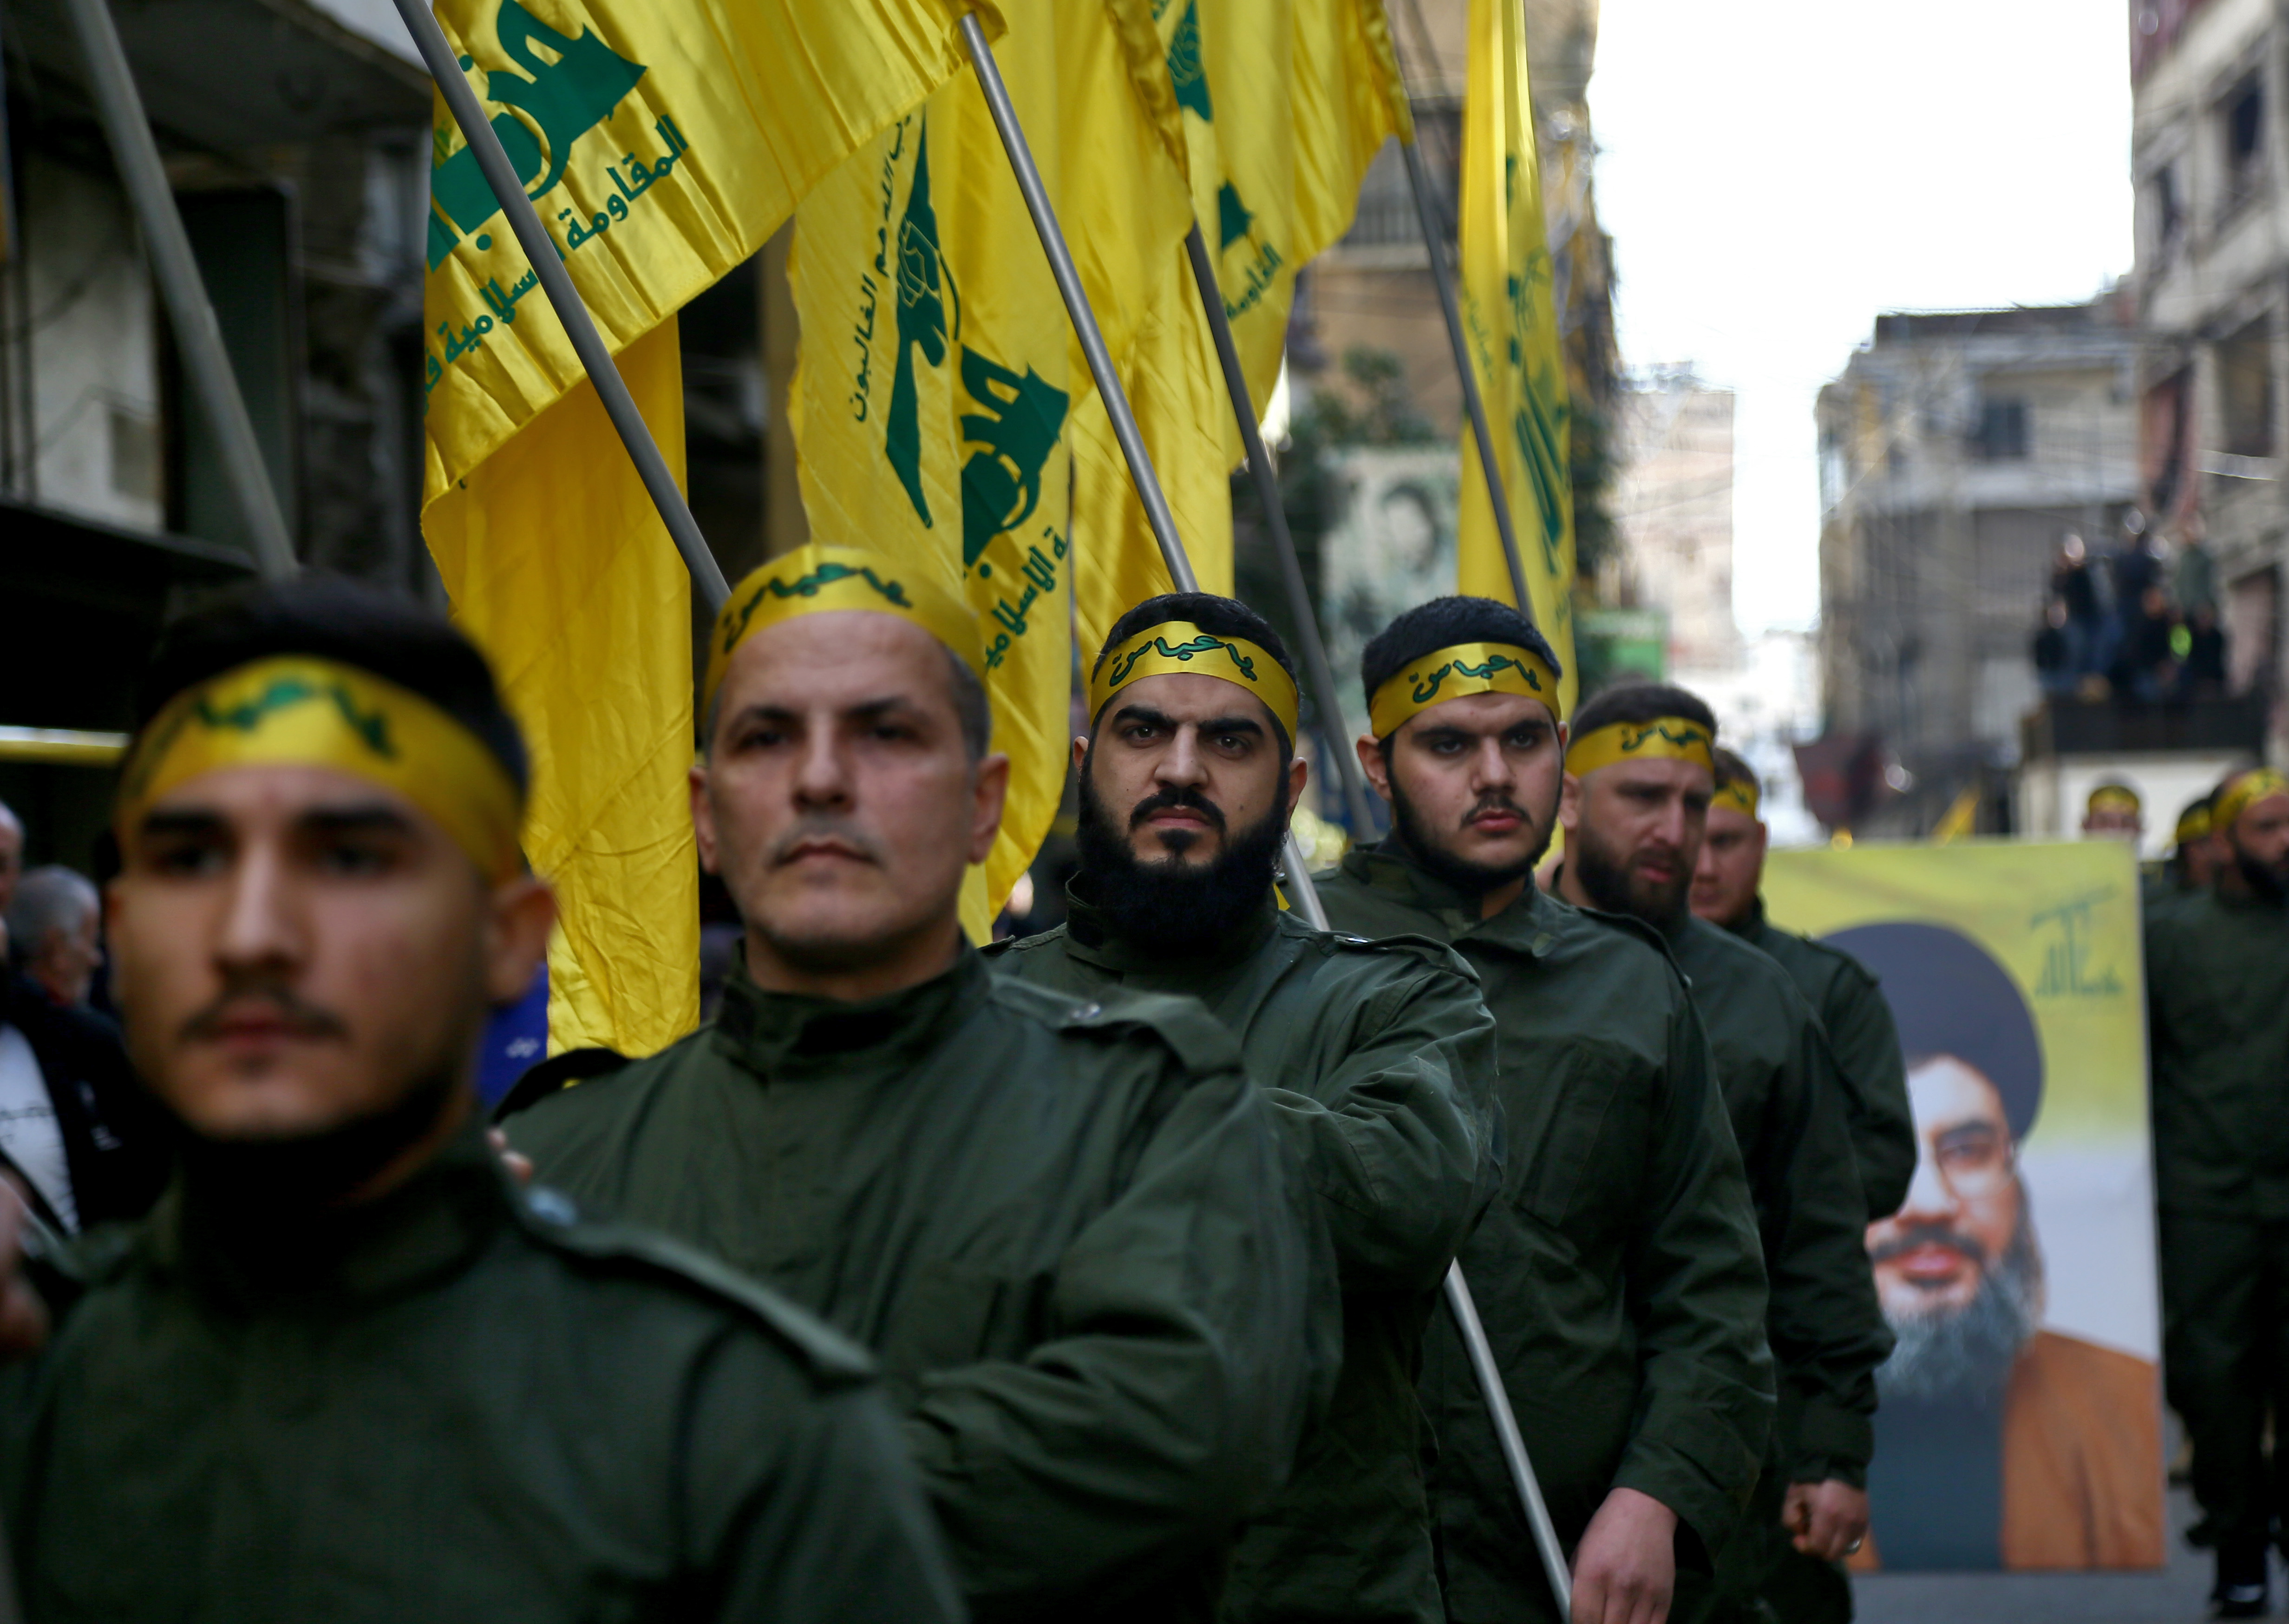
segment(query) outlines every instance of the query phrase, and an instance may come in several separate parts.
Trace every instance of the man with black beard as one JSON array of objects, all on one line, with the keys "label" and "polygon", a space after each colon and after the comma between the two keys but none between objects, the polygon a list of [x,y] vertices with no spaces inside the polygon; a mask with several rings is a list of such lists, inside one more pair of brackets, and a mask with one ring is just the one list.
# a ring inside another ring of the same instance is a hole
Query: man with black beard
[{"label": "man with black beard", "polygon": [[1895,1350],[1878,1373],[1878,1450],[1870,1470],[1871,1535],[1855,1566],[1972,1570],[2157,1566],[2165,1560],[2157,1372],[2149,1361],[2045,1329],[2043,1262],[2018,1152],[2039,1108],[2045,1064],[2032,1012],[2007,972],[1979,945],[1953,930],[1925,923],[1886,923],[1848,929],[1827,940],[1878,975],[1906,1059],[1918,1160],[1902,1207],[1868,1228],[1867,1247]]},{"label": "man with black beard", "polygon": [[1278,850],[1307,770],[1293,751],[1299,716],[1291,665],[1277,633],[1244,604],[1208,594],[1171,594],[1141,603],[1115,623],[1091,671],[1091,733],[1074,741],[1081,794],[1080,860],[1066,926],[995,950],[1001,973],[1091,997],[1119,988],[1194,996],[1239,1038],[1247,1065],[1296,1149],[1334,1238],[1341,1272],[1344,1358],[1331,1411],[1304,1441],[1288,1492],[1242,1534],[1223,1617],[1432,1623],[1441,1616],[1424,1490],[1415,1375],[1441,1277],[1487,1198],[1495,1173],[1488,1101],[1495,1077],[1493,1025],[1471,971],[1446,948],[1420,939],[1376,943],[1313,931],[1280,908],[1273,884]]},{"label": "man with black beard", "polygon": [[2267,1606],[2267,1544],[2277,1524],[2289,1524],[2289,1460],[2265,1447],[2269,1407],[2277,1440],[2289,1412],[2289,1110],[2284,1103],[2285,1057],[2289,1057],[2289,780],[2265,768],[2232,778],[2217,791],[2211,824],[2230,850],[2212,886],[2148,917],[2146,944],[2155,1155],[2168,1392],[2193,1444],[2193,1489],[2205,1516],[2191,1537],[2216,1549],[2216,1599],[2221,1616],[2260,1616]]},{"label": "man with black beard", "polygon": [[[1867,1216],[1846,1121],[1845,1093],[1817,1020],[1784,970],[1759,950],[1689,912],[1687,899],[1715,788],[1714,717],[1699,698],[1668,684],[1638,684],[1607,690],[1582,707],[1568,745],[1561,817],[1567,854],[1554,887],[1567,902],[1631,915],[1661,932],[1685,975],[1711,1043],[1718,1076],[1754,1198],[1768,1280],[1767,1336],[1778,1371],[1779,1406],[1775,1439],[1749,1519],[1719,1561],[1720,1612],[1750,1612],[1782,1570],[1788,1546],[1831,1564],[1857,1549],[1866,1529],[1865,1472],[1872,1447],[1873,1372],[1891,1347],[1873,1295],[1862,1244]],[[1849,1589],[1838,1574],[1824,1596],[1794,1601],[1794,1617],[1849,1617]]]},{"label": "man with black beard", "polygon": [[[1368,776],[1392,809],[1394,833],[1378,847],[1352,850],[1320,891],[1333,923],[1368,935],[1415,932],[1450,941],[1478,972],[1497,1028],[1507,1156],[1501,1194],[1460,1252],[1553,1523],[1571,1560],[1576,1624],[1660,1624],[1682,1579],[1688,1596],[1739,1521],[1771,1430],[1773,1371],[1764,1338],[1765,1290],[1754,1213],[1700,1024],[1658,934],[1634,920],[1575,909],[1529,883],[1556,826],[1565,745],[1557,660],[1541,634],[1512,606],[1483,597],[1446,596],[1405,612],[1368,644],[1361,660],[1373,732],[1358,745]],[[1433,1322],[1420,1387],[1438,1441],[1431,1492],[1449,1624],[1558,1620],[1559,1614],[1459,1337],[1444,1316]]]}]

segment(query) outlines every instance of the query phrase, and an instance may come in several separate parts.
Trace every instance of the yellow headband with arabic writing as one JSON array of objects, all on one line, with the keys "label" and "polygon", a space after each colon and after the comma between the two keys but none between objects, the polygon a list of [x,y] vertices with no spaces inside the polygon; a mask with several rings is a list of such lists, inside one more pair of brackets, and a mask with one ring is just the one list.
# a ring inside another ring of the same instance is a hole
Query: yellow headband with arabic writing
[{"label": "yellow headband with arabic writing", "polygon": [[1759,816],[1760,792],[1757,785],[1747,778],[1735,776],[1725,779],[1719,786],[1711,801],[1711,807],[1728,807],[1754,820]]},{"label": "yellow headband with arabic writing", "polygon": [[1547,661],[1526,647],[1504,643],[1469,643],[1440,648],[1411,661],[1377,688],[1369,704],[1370,731],[1376,739],[1386,739],[1416,716],[1448,700],[1487,692],[1508,692],[1544,701],[1555,720],[1561,720],[1559,678]]},{"label": "yellow headband with arabic writing", "polygon": [[170,700],[137,738],[123,774],[114,821],[124,844],[143,812],[181,784],[211,772],[247,765],[291,764],[323,767],[354,774],[403,796],[438,824],[496,883],[515,877],[522,869],[520,839],[524,799],[505,764],[468,727],[428,700],[363,668],[315,656],[287,655],[261,659],[193,684]]},{"label": "yellow headband with arabic writing", "polygon": [[2245,811],[2261,800],[2289,793],[2289,780],[2269,768],[2259,768],[2242,773],[2230,780],[2219,794],[2212,817],[2212,828],[2229,830]]},{"label": "yellow headband with arabic writing", "polygon": [[1713,736],[1709,729],[1689,720],[1671,716],[1642,723],[1622,722],[1607,724],[1574,740],[1567,752],[1566,770],[1579,776],[1618,763],[1652,759],[1677,759],[1693,762],[1716,774]]},{"label": "yellow headband with arabic writing", "polygon": [[805,614],[837,611],[881,612],[905,618],[935,636],[984,681],[987,671],[984,644],[975,614],[947,591],[913,565],[865,549],[813,542],[775,558],[745,577],[727,599],[711,631],[702,697],[702,714],[712,708],[732,654],[749,638],[768,627]]},{"label": "yellow headband with arabic writing", "polygon": [[1258,698],[1282,725],[1292,748],[1299,730],[1298,691],[1286,670],[1266,650],[1243,637],[1208,632],[1190,622],[1172,621],[1144,628],[1106,654],[1092,673],[1089,695],[1092,724],[1119,691],[1147,676],[1168,674],[1206,675],[1225,680]]},{"label": "yellow headband with arabic writing", "polygon": [[2197,804],[2188,808],[2181,816],[2174,828],[2173,838],[2174,845],[2183,846],[2205,838],[2213,831],[2213,811],[2207,804]]},{"label": "yellow headband with arabic writing", "polygon": [[2086,810],[2086,815],[2104,811],[2126,812],[2134,814],[2142,814],[2142,801],[2134,790],[2120,784],[2102,784],[2092,790],[2087,797]]}]

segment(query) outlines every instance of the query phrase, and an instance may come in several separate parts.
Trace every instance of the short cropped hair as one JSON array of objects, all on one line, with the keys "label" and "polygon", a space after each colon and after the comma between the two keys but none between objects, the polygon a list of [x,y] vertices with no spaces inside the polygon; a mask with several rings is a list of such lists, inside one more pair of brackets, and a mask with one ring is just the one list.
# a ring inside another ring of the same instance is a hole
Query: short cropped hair
[{"label": "short cropped hair", "polygon": [[139,689],[136,725],[139,732],[184,689],[244,665],[272,657],[299,655],[331,660],[378,676],[428,700],[466,727],[505,767],[521,796],[530,792],[530,761],[521,730],[503,700],[490,665],[473,642],[442,615],[411,598],[340,578],[313,575],[236,588],[175,620],[163,631]]},{"label": "short cropped hair", "polygon": [[1763,787],[1758,776],[1743,756],[1725,747],[1718,746],[1712,749],[1717,770],[1717,785],[1719,789],[1735,783],[1745,783],[1753,793],[1761,796]]},{"label": "short cropped hair", "polygon": [[1562,678],[1565,671],[1546,639],[1530,620],[1513,606],[1491,598],[1458,595],[1440,596],[1399,614],[1364,647],[1360,663],[1364,696],[1371,706],[1376,692],[1409,663],[1439,649],[1468,643],[1500,643],[1523,647],[1547,663],[1553,674]]},{"label": "short cropped hair", "polygon": [[1579,707],[1573,724],[1573,737],[1579,740],[1599,729],[1617,723],[1641,724],[1672,716],[1699,724],[1714,735],[1718,726],[1714,714],[1704,701],[1687,690],[1667,684],[1630,680],[1607,688]]},{"label": "short cropped hair", "polygon": [[[1281,637],[1264,617],[1235,598],[1196,592],[1162,594],[1134,605],[1116,620],[1091,664],[1092,677],[1102,668],[1111,652],[1134,636],[1155,625],[1174,621],[1188,622],[1216,636],[1243,638],[1264,649],[1293,682],[1296,682],[1296,666]],[[1285,727],[1275,717],[1274,727],[1285,751],[1292,755],[1296,742],[1287,737]]]}]

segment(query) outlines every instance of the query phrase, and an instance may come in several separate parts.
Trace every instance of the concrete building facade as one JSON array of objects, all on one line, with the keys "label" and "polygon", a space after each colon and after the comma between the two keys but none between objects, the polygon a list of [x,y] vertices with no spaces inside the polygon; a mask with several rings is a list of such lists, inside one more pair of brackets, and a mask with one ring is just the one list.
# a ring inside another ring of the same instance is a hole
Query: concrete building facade
[{"label": "concrete building facade", "polygon": [[1642,379],[1620,396],[1615,516],[1619,545],[1599,580],[1600,600],[1624,606],[1658,608],[1668,617],[1669,666],[1675,670],[1729,670],[1742,664],[1742,640],[1733,611],[1734,395],[1703,384],[1687,369],[1672,369]]}]

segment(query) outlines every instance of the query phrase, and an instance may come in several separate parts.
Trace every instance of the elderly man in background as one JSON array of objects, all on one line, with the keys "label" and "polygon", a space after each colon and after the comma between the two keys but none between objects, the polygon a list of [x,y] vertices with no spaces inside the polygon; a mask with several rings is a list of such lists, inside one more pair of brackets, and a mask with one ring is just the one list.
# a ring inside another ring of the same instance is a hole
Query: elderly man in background
[{"label": "elderly man in background", "polygon": [[97,968],[102,964],[100,898],[92,882],[68,868],[50,864],[23,874],[6,908],[8,936],[19,971],[60,1008],[75,1009],[86,1005]]}]

